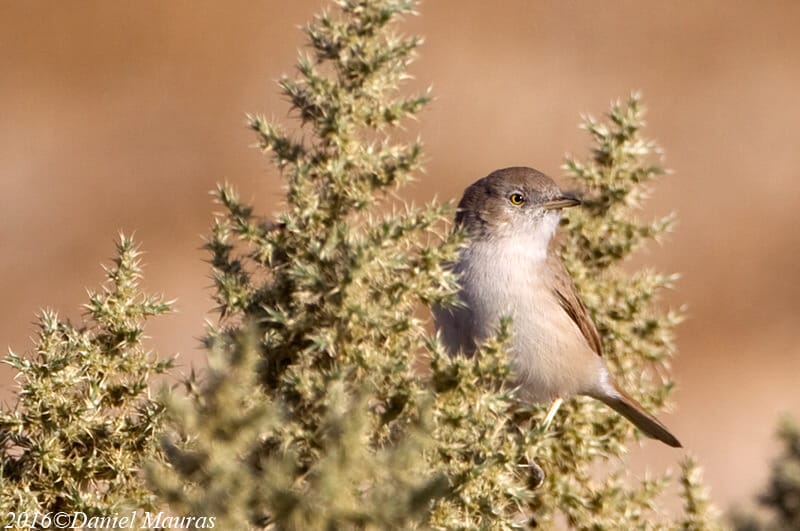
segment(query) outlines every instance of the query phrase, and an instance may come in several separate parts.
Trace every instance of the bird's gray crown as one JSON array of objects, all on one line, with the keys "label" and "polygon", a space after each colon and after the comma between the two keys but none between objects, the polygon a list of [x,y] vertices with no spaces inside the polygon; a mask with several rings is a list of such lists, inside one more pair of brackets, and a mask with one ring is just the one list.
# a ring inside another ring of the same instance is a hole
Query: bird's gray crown
[{"label": "bird's gray crown", "polygon": [[[502,227],[517,225],[525,220],[526,223],[544,214],[543,204],[564,195],[554,181],[540,171],[526,167],[510,167],[495,171],[474,183],[467,188],[458,206],[456,223],[465,228],[472,236],[480,236],[498,230]],[[521,199],[520,205],[515,203]]]}]

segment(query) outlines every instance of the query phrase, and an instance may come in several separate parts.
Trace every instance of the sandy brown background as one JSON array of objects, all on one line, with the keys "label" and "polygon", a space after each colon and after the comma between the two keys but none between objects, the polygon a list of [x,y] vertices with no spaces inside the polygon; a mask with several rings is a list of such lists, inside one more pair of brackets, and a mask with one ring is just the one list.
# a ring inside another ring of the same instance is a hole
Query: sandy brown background
[{"label": "sandy brown background", "polygon": [[[417,200],[455,197],[469,183],[498,167],[529,164],[559,178],[564,151],[584,154],[588,139],[576,128],[580,112],[603,113],[610,101],[640,88],[650,109],[648,134],[661,142],[674,174],[662,181],[644,215],[652,216],[676,210],[681,224],[662,247],[652,246],[637,262],[684,275],[665,303],[688,306],[689,320],[679,328],[677,410],[664,418],[703,463],[719,507],[748,501],[766,479],[766,459],[777,450],[772,435],[777,421],[786,411],[800,417],[800,284],[800,234],[797,229],[800,200],[800,30],[800,2],[581,2],[510,0],[502,2],[429,0],[406,28],[425,35],[427,42],[413,71],[420,84],[433,84],[436,100],[410,129],[419,131],[427,145],[427,174],[404,195]],[[250,147],[254,139],[243,123],[245,111],[289,120],[273,80],[289,70],[304,39],[297,29],[323,2],[145,0],[136,2],[0,1],[0,342],[18,352],[29,350],[34,312],[47,305],[76,320],[86,293],[103,279],[99,265],[112,255],[116,230],[134,231],[147,252],[147,287],[178,299],[179,313],[161,319],[148,329],[157,350],[179,354],[185,367],[203,362],[197,341],[210,308],[208,271],[199,248],[213,209],[207,192],[220,180],[230,180],[267,215],[280,209],[281,181],[267,160]],[[633,457],[637,475],[674,466],[682,454],[649,442]],[[12,398],[7,367],[0,369],[0,400]]]}]

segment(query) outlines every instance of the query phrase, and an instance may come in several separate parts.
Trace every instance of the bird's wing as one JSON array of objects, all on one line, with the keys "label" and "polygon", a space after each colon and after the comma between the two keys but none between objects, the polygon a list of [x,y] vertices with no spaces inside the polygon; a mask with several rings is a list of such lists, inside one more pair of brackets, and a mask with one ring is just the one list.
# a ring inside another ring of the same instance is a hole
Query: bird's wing
[{"label": "bird's wing", "polygon": [[585,306],[579,296],[572,280],[556,251],[552,249],[548,254],[548,267],[552,273],[553,289],[560,304],[564,310],[576,324],[592,350],[602,357],[602,343],[598,332]]}]

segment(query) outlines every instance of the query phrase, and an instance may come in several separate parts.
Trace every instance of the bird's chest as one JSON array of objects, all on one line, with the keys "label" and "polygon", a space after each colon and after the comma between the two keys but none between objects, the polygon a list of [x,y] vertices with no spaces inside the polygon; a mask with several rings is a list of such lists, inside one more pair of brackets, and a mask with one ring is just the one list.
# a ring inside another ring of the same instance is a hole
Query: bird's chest
[{"label": "bird's chest", "polygon": [[463,313],[455,319],[465,325],[474,346],[496,333],[501,318],[508,317],[512,320],[509,347],[515,380],[526,398],[538,402],[549,400],[557,396],[569,396],[583,391],[599,369],[600,358],[590,352],[578,328],[564,310],[552,288],[553,283],[545,256],[523,249],[490,250],[478,247],[470,250],[473,254],[463,257],[459,264],[462,285],[461,296],[464,303]]},{"label": "bird's chest", "polygon": [[525,350],[538,350],[538,346],[547,341],[548,327],[545,317],[559,310],[557,302],[547,285],[546,250],[524,245],[525,241],[517,245],[495,246],[473,246],[462,258],[459,264],[462,285],[461,298],[471,313],[470,318],[473,337],[479,341],[485,339],[495,332],[501,318],[508,317],[512,320],[512,343],[516,351],[525,344]]}]

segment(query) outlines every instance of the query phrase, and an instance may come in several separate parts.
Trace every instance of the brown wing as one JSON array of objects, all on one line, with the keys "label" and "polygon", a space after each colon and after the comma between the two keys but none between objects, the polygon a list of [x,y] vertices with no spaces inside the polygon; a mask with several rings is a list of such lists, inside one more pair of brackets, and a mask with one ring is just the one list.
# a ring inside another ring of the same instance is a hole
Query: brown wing
[{"label": "brown wing", "polygon": [[560,304],[564,310],[568,314],[578,327],[593,351],[602,356],[602,343],[598,332],[585,306],[579,296],[569,274],[565,268],[556,250],[552,249],[548,253],[547,266],[553,274],[553,289]]}]

